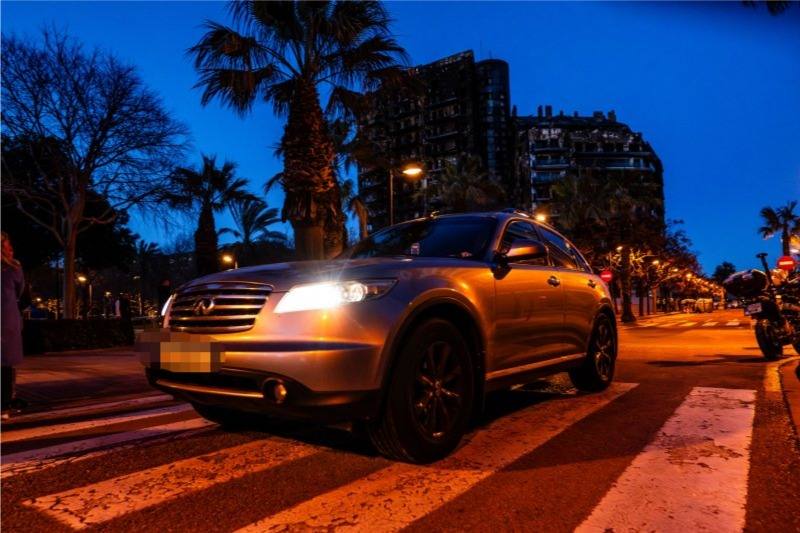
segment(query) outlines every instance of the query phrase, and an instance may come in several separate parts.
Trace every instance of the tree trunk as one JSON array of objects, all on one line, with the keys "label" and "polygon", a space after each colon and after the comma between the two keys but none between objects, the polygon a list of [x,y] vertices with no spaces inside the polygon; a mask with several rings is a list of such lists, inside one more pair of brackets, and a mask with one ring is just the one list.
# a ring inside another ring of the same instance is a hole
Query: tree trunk
[{"label": "tree trunk", "polygon": [[642,282],[638,280],[637,285],[637,291],[639,303],[639,317],[643,317],[645,313],[645,300],[644,302],[645,293]]},{"label": "tree trunk", "polygon": [[219,263],[217,255],[217,237],[214,218],[212,209],[210,205],[204,205],[201,210],[198,227],[195,233],[195,257],[197,273],[200,277],[219,271]]},{"label": "tree trunk", "polygon": [[[295,244],[298,259],[323,259],[326,252],[332,253],[341,248],[341,227],[337,220],[343,220],[337,184],[332,168],[335,152],[327,130],[327,125],[319,103],[319,96],[314,85],[297,82],[289,108],[289,114],[282,141],[284,156],[284,169],[282,183],[286,195],[282,213],[283,218],[290,221],[295,231]],[[331,235],[332,239],[325,243],[325,234]]]},{"label": "tree trunk", "polygon": [[77,227],[70,224],[68,227],[64,248],[63,275],[63,317],[69,319],[75,318],[76,309],[75,272],[75,268],[77,241]]},{"label": "tree trunk", "polygon": [[620,285],[622,300],[622,312],[621,321],[626,323],[635,322],[636,318],[632,310],[631,291],[632,290],[630,272],[630,253],[627,249],[623,251],[620,272]]},{"label": "tree trunk", "polygon": [[335,185],[327,194],[329,198],[325,203],[336,208],[329,211],[326,216],[326,221],[324,225],[324,258],[330,258],[339,255],[343,250],[346,242],[345,227],[345,217],[341,205],[341,200],[340,187],[337,180]]},{"label": "tree trunk", "polygon": [[305,260],[313,258],[322,258],[324,255],[324,233],[322,225],[297,225],[293,224],[293,228],[295,237],[295,249],[297,260]]},{"label": "tree trunk", "polygon": [[782,244],[782,256],[790,256],[790,237],[789,228],[788,224],[784,224],[782,230],[781,238]]}]

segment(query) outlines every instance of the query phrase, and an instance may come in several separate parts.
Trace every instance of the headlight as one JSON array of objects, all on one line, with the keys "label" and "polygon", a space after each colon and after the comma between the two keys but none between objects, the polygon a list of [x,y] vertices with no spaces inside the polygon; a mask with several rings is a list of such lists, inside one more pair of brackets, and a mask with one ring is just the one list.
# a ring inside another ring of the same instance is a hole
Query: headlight
[{"label": "headlight", "polygon": [[377,298],[387,293],[395,284],[397,280],[367,280],[363,281],[328,282],[300,285],[291,288],[279,301],[274,311],[276,314],[300,311],[317,310],[334,308],[344,304],[359,302]]},{"label": "headlight", "polygon": [[162,308],[160,314],[163,318],[167,314],[171,306],[172,302],[174,298],[174,294],[169,296]]}]

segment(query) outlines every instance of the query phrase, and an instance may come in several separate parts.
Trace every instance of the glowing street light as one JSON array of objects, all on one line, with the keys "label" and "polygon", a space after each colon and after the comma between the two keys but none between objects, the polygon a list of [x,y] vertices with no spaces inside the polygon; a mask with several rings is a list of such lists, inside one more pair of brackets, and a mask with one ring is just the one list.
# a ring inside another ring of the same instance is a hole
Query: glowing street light
[{"label": "glowing street light", "polygon": [[[389,224],[390,226],[394,224],[394,185],[395,169],[390,167],[389,172]],[[421,177],[424,171],[420,165],[416,163],[408,163],[401,168],[401,173],[410,178],[417,178]]]},{"label": "glowing street light", "polygon": [[547,215],[543,213],[540,213],[535,215],[535,219],[540,222],[546,222],[547,220]]},{"label": "glowing street light", "polygon": [[77,281],[82,284],[86,283],[88,280],[88,279],[84,274],[83,276],[82,274],[77,276]]},{"label": "glowing street light", "polygon": [[226,265],[230,265],[235,269],[239,268],[238,267],[238,263],[236,259],[232,254],[226,253],[221,256],[222,262],[226,264]]},{"label": "glowing street light", "polygon": [[402,169],[402,173],[407,176],[412,178],[420,176],[423,172],[423,169],[418,165],[413,163],[407,165]]}]

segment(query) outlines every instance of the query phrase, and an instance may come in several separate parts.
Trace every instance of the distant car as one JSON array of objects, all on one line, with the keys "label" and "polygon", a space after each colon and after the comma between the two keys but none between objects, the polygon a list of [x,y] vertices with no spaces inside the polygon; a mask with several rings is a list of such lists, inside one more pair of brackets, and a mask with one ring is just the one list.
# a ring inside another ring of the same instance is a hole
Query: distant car
[{"label": "distant car", "polygon": [[425,463],[448,455],[459,443],[487,391],[524,383],[544,374],[568,371],[576,388],[597,392],[612,383],[617,353],[617,333],[612,301],[607,287],[570,242],[552,228],[515,211],[426,217],[386,228],[361,241],[336,260],[276,264],[231,270],[198,279],[178,289],[165,306],[164,329],[139,337],[151,385],[192,403],[202,416],[225,425],[236,425],[247,411],[326,422],[364,421],[374,446],[389,458]]}]

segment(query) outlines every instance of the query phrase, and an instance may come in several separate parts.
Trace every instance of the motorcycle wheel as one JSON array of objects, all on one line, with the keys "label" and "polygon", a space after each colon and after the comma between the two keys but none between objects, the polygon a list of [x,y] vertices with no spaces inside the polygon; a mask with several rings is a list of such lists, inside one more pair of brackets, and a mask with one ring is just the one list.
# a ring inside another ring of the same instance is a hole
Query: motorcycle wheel
[{"label": "motorcycle wheel", "polygon": [[766,359],[771,361],[780,358],[783,353],[783,347],[776,333],[774,326],[766,318],[758,321],[755,327],[755,333],[757,342],[762,353]]}]

